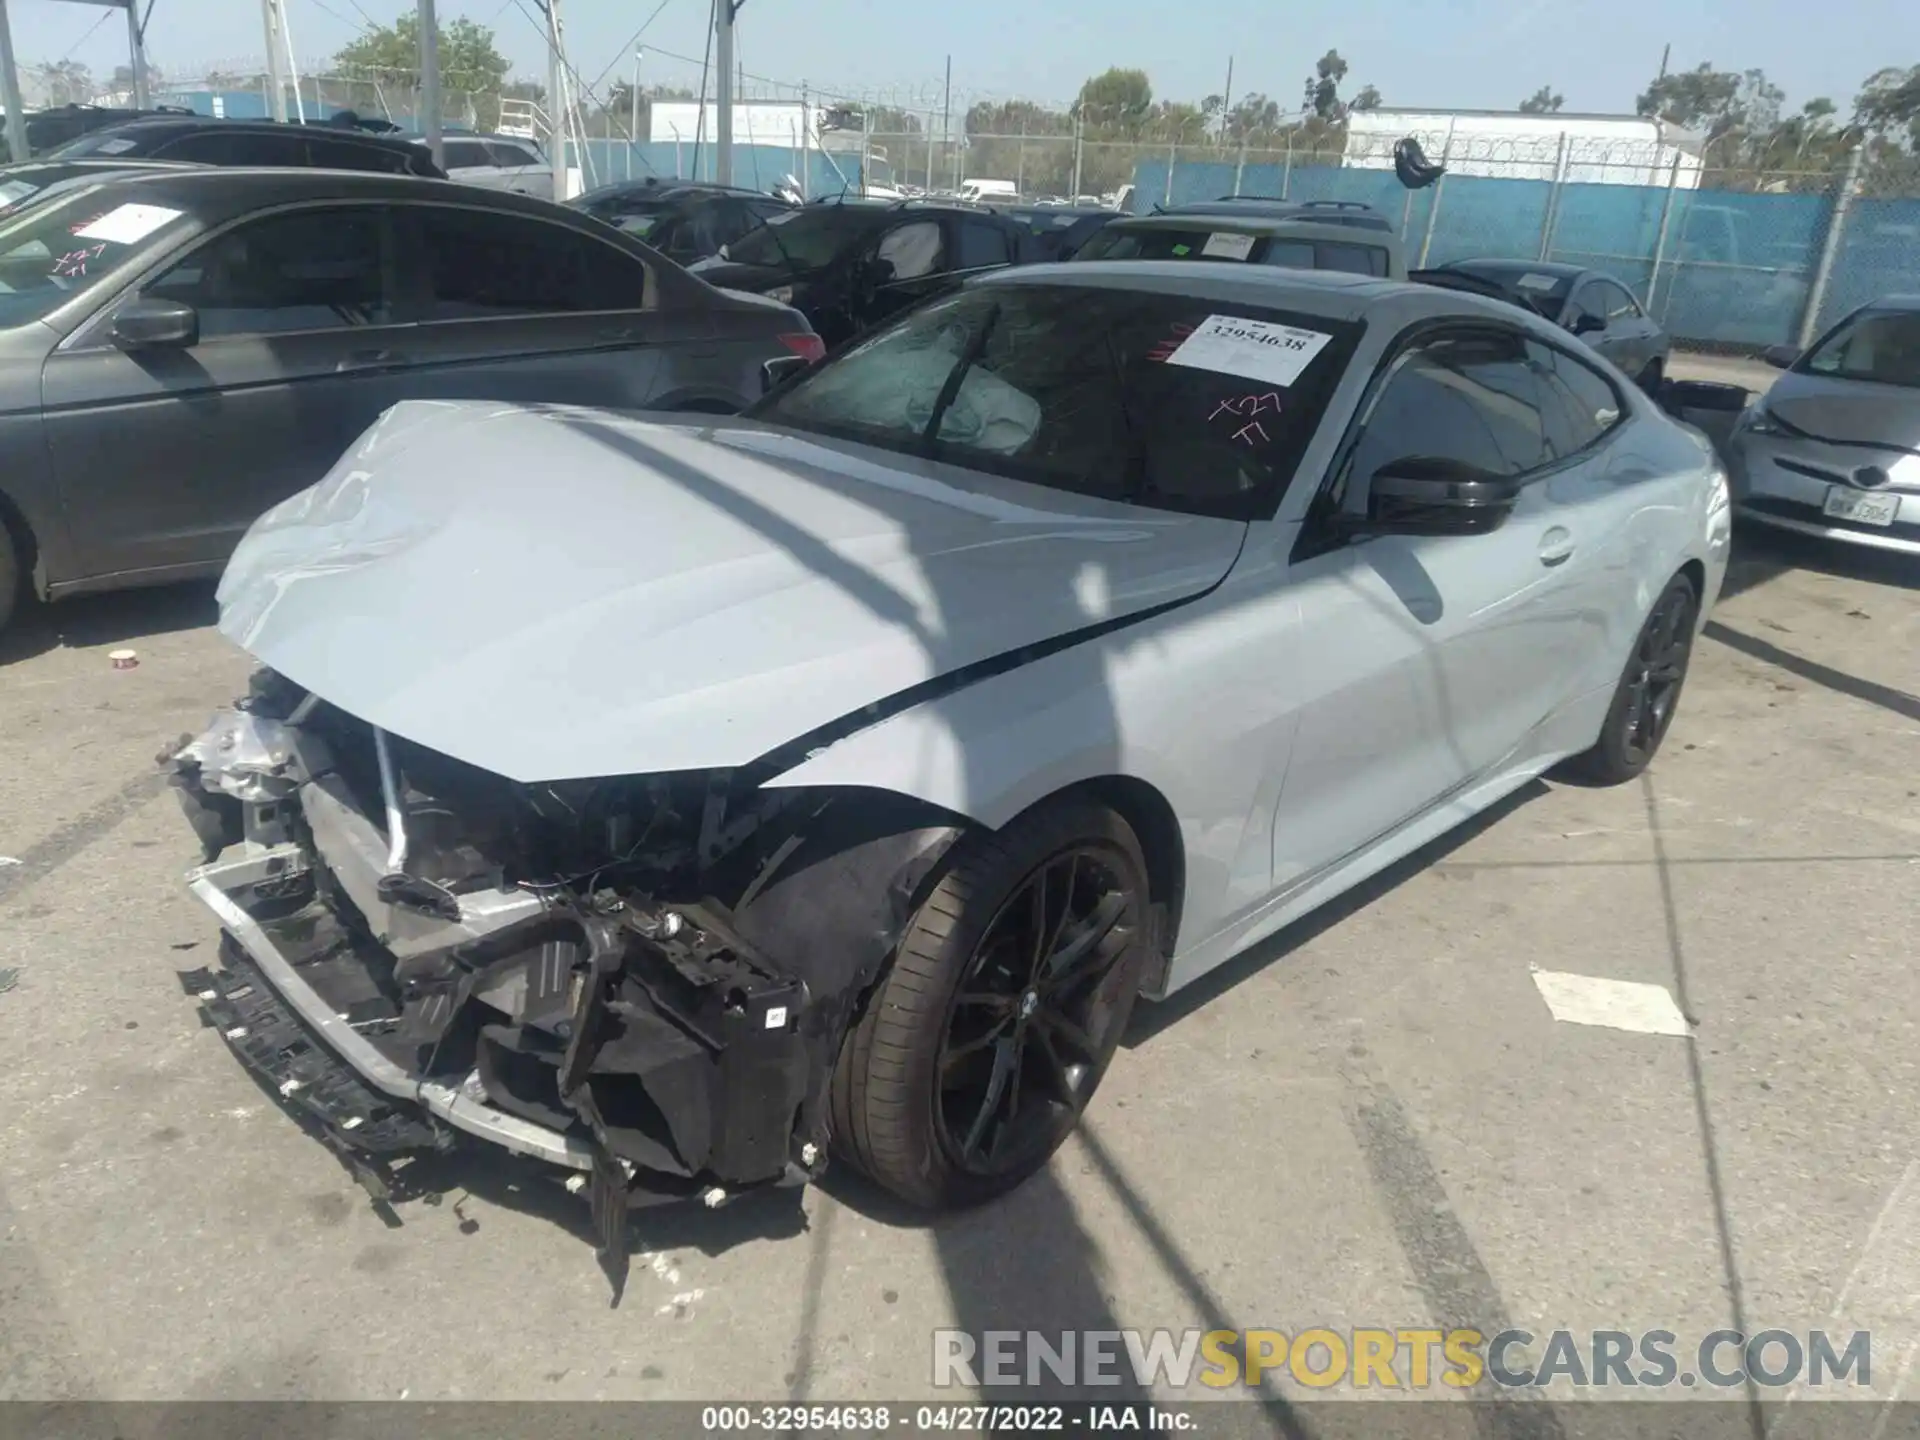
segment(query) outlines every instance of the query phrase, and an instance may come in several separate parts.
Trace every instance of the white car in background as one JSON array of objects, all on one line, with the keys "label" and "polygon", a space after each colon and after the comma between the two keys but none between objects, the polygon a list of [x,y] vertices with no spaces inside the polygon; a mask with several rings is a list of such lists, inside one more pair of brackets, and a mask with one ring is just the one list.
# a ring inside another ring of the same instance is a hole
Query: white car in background
[{"label": "white car in background", "polygon": [[521,137],[493,135],[457,135],[444,138],[444,168],[449,179],[486,188],[543,197],[552,196],[553,169],[534,140]]}]

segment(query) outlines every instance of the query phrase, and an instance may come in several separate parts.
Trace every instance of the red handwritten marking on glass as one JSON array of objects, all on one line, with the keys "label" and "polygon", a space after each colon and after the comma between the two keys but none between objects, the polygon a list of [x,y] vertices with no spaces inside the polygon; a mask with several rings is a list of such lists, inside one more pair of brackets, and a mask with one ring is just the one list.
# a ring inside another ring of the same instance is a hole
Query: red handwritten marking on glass
[{"label": "red handwritten marking on glass", "polygon": [[1171,335],[1156,344],[1148,353],[1147,359],[1151,361],[1165,362],[1197,328],[1193,323],[1179,322],[1173,326]]}]

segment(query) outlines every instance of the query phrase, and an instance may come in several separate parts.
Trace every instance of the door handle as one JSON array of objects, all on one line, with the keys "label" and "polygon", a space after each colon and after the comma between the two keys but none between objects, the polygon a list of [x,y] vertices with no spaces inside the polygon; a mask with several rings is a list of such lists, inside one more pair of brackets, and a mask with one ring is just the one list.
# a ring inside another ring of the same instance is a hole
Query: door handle
[{"label": "door handle", "polygon": [[1541,538],[1539,548],[1539,558],[1542,564],[1549,567],[1558,566],[1572,557],[1575,549],[1573,537],[1566,528],[1555,526],[1545,532]]},{"label": "door handle", "polygon": [[334,367],[335,373],[346,373],[386,368],[405,363],[406,357],[397,351],[385,349],[352,352],[338,361]]}]

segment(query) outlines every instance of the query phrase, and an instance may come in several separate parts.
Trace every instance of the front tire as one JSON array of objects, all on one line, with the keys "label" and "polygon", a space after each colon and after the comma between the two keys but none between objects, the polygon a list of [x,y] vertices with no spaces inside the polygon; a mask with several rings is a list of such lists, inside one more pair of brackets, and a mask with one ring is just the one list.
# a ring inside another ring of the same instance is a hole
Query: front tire
[{"label": "front tire", "polygon": [[1617,785],[1637,777],[1651,762],[1673,720],[1688,670],[1700,603],[1692,582],[1684,575],[1675,576],[1656,601],[1636,640],[1595,746],[1565,763],[1568,776],[1597,785]]},{"label": "front tire", "polygon": [[1138,992],[1154,933],[1146,869],[1138,840],[1121,816],[1088,800],[1045,802],[997,833],[973,832],[956,845],[951,866],[908,923],[891,964],[842,1048],[832,1090],[835,1147],[845,1159],[893,1193],[921,1208],[942,1209],[977,1204],[1007,1192],[1045,1164],[1075,1126],[1112,1058]]}]

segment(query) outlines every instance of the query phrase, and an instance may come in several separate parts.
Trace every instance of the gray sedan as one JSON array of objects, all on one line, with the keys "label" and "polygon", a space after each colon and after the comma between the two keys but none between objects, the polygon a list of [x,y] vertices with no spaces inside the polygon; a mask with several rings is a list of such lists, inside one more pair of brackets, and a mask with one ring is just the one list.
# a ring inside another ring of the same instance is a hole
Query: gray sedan
[{"label": "gray sedan", "polygon": [[1768,351],[1766,358],[1789,369],[1736,423],[1728,447],[1729,463],[1739,514],[1755,522],[1845,542],[1920,555],[1920,297],[1886,297],[1847,316],[1803,355],[1786,346]]},{"label": "gray sedan", "polygon": [[570,403],[620,409],[739,410],[762,391],[761,363],[777,354],[816,354],[820,343],[800,313],[771,301],[714,290],[634,240],[549,203],[408,178],[318,171],[203,169],[66,179],[64,188],[0,218],[0,626],[27,583],[43,597],[214,575],[257,514],[318,479],[389,406],[410,399]]},{"label": "gray sedan", "polygon": [[1579,338],[1653,394],[1664,377],[1671,346],[1670,337],[1648,313],[1630,289],[1611,275],[1571,264],[1499,258],[1458,259],[1440,267],[1440,271],[1463,275],[1495,287],[1514,303],[1533,310]]}]

